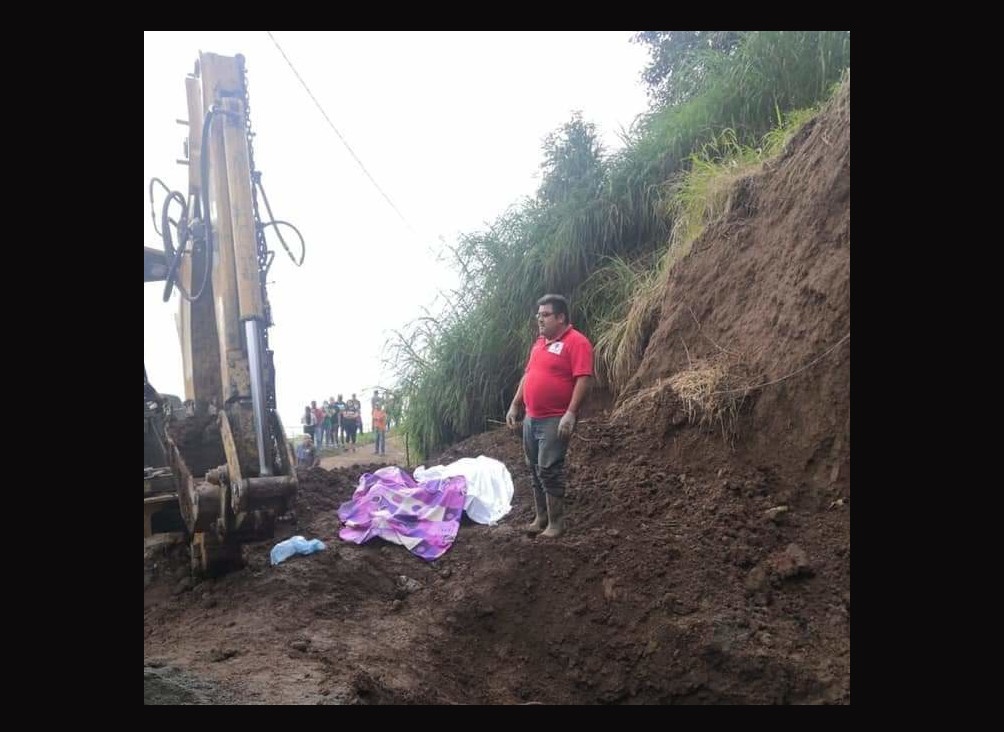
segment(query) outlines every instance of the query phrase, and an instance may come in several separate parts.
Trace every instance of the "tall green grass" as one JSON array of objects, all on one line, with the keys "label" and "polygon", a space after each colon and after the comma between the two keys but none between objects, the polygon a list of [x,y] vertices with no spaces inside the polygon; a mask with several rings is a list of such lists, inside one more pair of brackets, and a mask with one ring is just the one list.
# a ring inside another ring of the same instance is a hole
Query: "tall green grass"
[{"label": "tall green grass", "polygon": [[849,67],[849,32],[744,32],[736,52],[708,63],[696,93],[682,104],[650,110],[631,127],[624,148],[609,156],[598,145],[594,128],[577,114],[546,140],[542,154],[542,183],[536,195],[511,206],[484,230],[461,234],[451,251],[462,285],[442,298],[448,304],[400,329],[386,356],[396,372],[404,409],[403,428],[424,457],[455,441],[484,430],[503,420],[536,332],[534,316],[536,300],[546,292],[561,292],[572,299],[572,322],[594,341],[598,380],[614,394],[621,393],[638,366],[662,308],[662,288],[671,267],[684,256],[707,223],[729,208],[732,185],[776,153]]}]

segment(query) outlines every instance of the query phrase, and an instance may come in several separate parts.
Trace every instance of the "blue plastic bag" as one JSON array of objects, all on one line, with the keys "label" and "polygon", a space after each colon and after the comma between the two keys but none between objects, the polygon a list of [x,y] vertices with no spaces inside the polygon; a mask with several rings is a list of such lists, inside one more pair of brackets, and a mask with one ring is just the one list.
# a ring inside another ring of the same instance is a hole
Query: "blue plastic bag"
[{"label": "blue plastic bag", "polygon": [[272,549],[270,553],[271,564],[276,565],[284,561],[295,554],[300,554],[307,555],[326,548],[325,544],[318,539],[306,540],[305,537],[297,535],[276,544]]}]

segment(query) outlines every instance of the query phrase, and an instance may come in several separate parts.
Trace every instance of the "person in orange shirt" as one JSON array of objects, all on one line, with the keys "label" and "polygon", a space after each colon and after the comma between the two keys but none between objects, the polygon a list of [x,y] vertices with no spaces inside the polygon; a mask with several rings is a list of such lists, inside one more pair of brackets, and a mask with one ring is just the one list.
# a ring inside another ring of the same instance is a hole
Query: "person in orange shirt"
[{"label": "person in orange shirt", "polygon": [[372,412],[372,421],[375,438],[375,454],[386,455],[386,442],[387,416],[382,406],[375,406]]}]

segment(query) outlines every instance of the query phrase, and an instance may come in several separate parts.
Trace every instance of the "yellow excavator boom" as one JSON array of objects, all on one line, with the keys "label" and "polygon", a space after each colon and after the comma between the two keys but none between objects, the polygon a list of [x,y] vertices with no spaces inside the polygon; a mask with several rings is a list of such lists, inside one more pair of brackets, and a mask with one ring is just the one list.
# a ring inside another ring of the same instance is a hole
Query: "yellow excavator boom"
[{"label": "yellow excavator boom", "polygon": [[176,289],[181,295],[178,319],[185,387],[185,410],[172,410],[164,429],[166,461],[177,490],[178,506],[191,542],[194,571],[215,575],[242,566],[241,544],[272,537],[275,519],[288,511],[297,488],[294,458],[276,409],[273,361],[266,334],[271,323],[264,276],[271,261],[257,209],[244,57],[201,53],[194,73],[186,79],[188,114],[187,164],[189,175],[187,195],[171,190],[165,199],[158,229],[164,244],[163,253],[145,247],[145,282],[163,281],[165,302]]}]

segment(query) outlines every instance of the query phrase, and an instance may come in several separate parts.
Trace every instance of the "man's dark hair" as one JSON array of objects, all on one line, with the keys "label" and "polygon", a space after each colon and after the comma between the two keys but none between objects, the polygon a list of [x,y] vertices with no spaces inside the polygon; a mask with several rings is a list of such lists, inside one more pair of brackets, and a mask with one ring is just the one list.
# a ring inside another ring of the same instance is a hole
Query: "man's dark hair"
[{"label": "man's dark hair", "polygon": [[550,305],[556,315],[564,315],[564,322],[569,323],[569,308],[567,299],[563,296],[559,294],[546,294],[537,301],[537,306],[546,305]]}]

